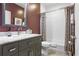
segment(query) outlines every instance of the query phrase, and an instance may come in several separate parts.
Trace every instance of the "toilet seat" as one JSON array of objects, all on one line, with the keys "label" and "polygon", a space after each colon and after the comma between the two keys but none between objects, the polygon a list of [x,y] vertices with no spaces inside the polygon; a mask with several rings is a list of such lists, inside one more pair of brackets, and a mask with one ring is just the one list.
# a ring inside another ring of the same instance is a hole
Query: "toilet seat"
[{"label": "toilet seat", "polygon": [[42,44],[43,47],[48,47],[52,44],[46,41],[43,41]]},{"label": "toilet seat", "polygon": [[51,42],[43,41],[42,44],[43,47],[57,47],[57,45],[56,44]]}]

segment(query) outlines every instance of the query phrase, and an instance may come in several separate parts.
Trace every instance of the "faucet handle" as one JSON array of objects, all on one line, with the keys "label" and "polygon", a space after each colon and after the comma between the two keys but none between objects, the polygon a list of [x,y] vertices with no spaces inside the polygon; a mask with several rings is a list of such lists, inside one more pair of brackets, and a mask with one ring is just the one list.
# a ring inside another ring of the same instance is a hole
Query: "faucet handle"
[{"label": "faucet handle", "polygon": [[11,31],[11,27],[8,27],[8,31]]}]

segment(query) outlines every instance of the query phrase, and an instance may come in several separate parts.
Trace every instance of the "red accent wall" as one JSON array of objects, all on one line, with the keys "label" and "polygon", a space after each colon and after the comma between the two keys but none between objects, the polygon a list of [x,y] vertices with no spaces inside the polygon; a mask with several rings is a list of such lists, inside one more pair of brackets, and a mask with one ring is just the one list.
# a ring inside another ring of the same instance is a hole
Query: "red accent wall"
[{"label": "red accent wall", "polygon": [[[28,8],[27,16],[28,20],[27,19],[29,28],[31,28],[33,33],[35,33],[39,34],[40,32],[40,3],[29,3]],[[33,9],[29,9],[31,5],[32,7],[33,4],[36,5],[36,8],[32,10]]]}]

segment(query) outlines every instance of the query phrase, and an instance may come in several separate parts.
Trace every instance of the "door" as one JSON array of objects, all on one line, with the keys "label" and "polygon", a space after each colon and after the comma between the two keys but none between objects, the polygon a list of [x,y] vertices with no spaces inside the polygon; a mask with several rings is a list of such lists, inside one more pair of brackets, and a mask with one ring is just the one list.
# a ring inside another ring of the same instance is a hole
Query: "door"
[{"label": "door", "polygon": [[66,15],[66,29],[65,42],[65,48],[67,55],[73,56],[74,54],[75,56],[75,23],[74,10],[74,5],[72,6],[70,6],[65,9]]}]

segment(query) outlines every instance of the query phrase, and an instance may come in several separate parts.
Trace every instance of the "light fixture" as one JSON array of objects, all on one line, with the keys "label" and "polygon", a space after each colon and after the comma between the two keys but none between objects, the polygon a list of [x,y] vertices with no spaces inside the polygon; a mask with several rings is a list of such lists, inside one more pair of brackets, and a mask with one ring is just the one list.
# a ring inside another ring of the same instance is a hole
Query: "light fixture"
[{"label": "light fixture", "polygon": [[18,10],[18,14],[21,14],[19,15],[23,14],[23,11],[22,10]]},{"label": "light fixture", "polygon": [[29,10],[34,10],[36,8],[36,4],[33,4],[29,6]]}]

